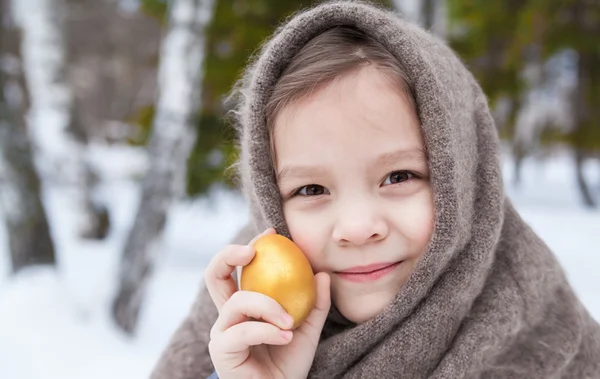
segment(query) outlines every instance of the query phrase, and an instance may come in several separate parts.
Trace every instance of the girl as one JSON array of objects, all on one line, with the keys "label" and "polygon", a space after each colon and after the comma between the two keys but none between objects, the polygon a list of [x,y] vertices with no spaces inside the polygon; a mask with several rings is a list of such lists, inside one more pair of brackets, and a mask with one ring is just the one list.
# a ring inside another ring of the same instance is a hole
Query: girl
[{"label": "girl", "polygon": [[[334,1],[293,16],[266,44],[238,86],[238,122],[241,150],[239,166],[242,188],[252,208],[252,223],[212,260],[205,272],[206,289],[164,353],[153,374],[154,379],[205,378],[215,370],[218,378],[600,378],[600,328],[576,297],[554,255],[517,214],[503,190],[497,132],[482,90],[455,54],[439,40],[390,12],[360,1]],[[289,236],[303,250],[313,267],[318,290],[316,306],[301,328],[290,331],[291,319],[276,301],[260,294],[237,290],[232,274],[236,266],[244,266],[253,259],[252,240],[261,231]]]}]

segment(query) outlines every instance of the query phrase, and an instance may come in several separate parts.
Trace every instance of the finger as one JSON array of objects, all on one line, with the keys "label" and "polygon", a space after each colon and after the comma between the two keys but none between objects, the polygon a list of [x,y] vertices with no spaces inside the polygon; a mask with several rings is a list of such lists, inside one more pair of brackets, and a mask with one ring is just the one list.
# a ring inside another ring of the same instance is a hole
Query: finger
[{"label": "finger", "polygon": [[207,289],[219,312],[223,305],[237,290],[237,285],[232,276],[232,272],[235,270],[236,266],[243,266],[248,264],[253,258],[255,254],[255,250],[252,246],[240,245],[228,245],[213,258],[207,267],[204,273],[204,278]]},{"label": "finger", "polygon": [[326,273],[322,272],[315,275],[315,278],[317,290],[317,297],[315,306],[303,324],[298,328],[301,332],[309,334],[318,340],[320,334],[329,312],[331,306],[330,283],[330,276]]},{"label": "finger", "polygon": [[330,277],[326,272],[322,272],[315,275],[315,280],[317,284],[317,298],[316,302],[315,307],[320,313],[318,314],[323,314],[327,315],[330,309],[331,303],[330,294]]},{"label": "finger", "polygon": [[[219,312],[225,302],[238,290],[238,286],[232,275],[234,270],[237,271],[237,282],[239,282],[239,275],[240,270],[236,270],[236,266],[244,266],[251,262],[255,254],[255,251],[251,244],[245,245],[228,245],[213,258],[206,269],[204,274],[204,278],[207,289]],[[253,241],[266,234],[275,233],[275,228],[269,228],[254,238]]]},{"label": "finger", "polygon": [[293,332],[288,330],[282,330],[276,326],[265,322],[255,321],[247,321],[233,326],[222,333],[213,341],[214,349],[219,352],[227,354],[243,352],[251,346],[263,344],[276,345],[286,345],[293,339]]},{"label": "finger", "polygon": [[[253,246],[256,241],[260,238],[266,235],[271,234],[276,234],[276,230],[274,228],[270,227],[252,239],[248,244],[249,246]],[[238,268],[235,269],[236,273],[235,273],[238,285],[240,283],[241,277],[241,270]]]},{"label": "finger", "polygon": [[215,324],[216,329],[223,332],[234,325],[244,322],[251,318],[258,320],[263,320],[277,326],[282,329],[288,329],[292,327],[294,322],[293,318],[289,315],[279,303],[272,298],[261,293],[249,291],[238,291],[232,295],[230,299],[225,303],[221,310],[221,313]]}]

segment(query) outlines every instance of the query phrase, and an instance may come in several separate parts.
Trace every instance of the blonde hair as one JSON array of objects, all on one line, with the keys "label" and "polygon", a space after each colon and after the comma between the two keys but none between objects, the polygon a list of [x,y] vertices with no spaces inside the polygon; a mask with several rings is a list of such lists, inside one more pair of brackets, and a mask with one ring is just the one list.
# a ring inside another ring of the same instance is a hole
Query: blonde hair
[{"label": "blonde hair", "polygon": [[272,160],[275,153],[273,141],[274,124],[277,116],[282,109],[288,105],[307,96],[316,89],[330,83],[334,80],[368,65],[372,65],[379,69],[397,84],[398,88],[405,97],[412,109],[416,112],[416,105],[413,86],[407,75],[402,63],[397,59],[378,41],[355,28],[347,26],[340,26],[329,29],[315,37],[299,50],[276,83],[265,110],[266,114],[266,121],[270,138]]}]

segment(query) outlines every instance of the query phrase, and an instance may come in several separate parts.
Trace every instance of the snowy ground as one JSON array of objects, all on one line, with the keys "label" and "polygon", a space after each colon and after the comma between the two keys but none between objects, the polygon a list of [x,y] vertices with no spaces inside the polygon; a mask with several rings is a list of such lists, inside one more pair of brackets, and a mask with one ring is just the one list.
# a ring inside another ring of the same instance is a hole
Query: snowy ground
[{"label": "snowy ground", "polygon": [[[173,208],[165,238],[165,250],[159,261],[142,315],[139,331],[135,339],[126,338],[115,329],[107,312],[113,292],[119,252],[136,208],[137,188],[130,179],[131,174],[142,171],[145,163],[143,157],[128,148],[110,150],[99,148],[93,151],[93,160],[102,167],[104,183],[96,195],[107,200],[116,223],[107,240],[100,243],[81,242],[73,238],[67,194],[55,189],[46,189],[44,201],[49,207],[53,235],[57,241],[59,266],[57,271],[44,267],[26,270],[16,277],[8,277],[5,233],[0,227],[0,379],[83,379],[108,378],[138,379],[147,378],[161,351],[187,311],[201,283],[202,272],[211,255],[223,246],[248,217],[245,203],[234,195],[222,192],[216,194],[209,200],[179,203]],[[523,216],[554,250],[563,264],[575,289],[595,317],[600,321],[600,279],[596,272],[600,264],[600,244],[597,236],[600,231],[600,211],[591,212],[581,208],[574,184],[572,166],[563,155],[541,163],[527,160],[523,174],[523,184],[519,190],[510,187],[511,166],[507,163],[505,173],[509,194]],[[587,167],[594,180],[594,191],[600,191],[600,178],[596,167]]]}]

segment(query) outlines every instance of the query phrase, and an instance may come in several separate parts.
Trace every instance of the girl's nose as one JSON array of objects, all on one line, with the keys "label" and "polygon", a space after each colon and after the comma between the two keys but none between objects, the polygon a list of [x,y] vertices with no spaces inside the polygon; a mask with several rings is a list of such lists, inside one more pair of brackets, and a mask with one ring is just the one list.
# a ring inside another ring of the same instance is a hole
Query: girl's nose
[{"label": "girl's nose", "polygon": [[387,237],[388,231],[388,226],[382,211],[368,204],[347,204],[341,206],[336,217],[336,223],[333,229],[333,237],[336,243],[340,245],[360,245],[381,240]]}]

